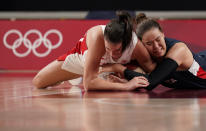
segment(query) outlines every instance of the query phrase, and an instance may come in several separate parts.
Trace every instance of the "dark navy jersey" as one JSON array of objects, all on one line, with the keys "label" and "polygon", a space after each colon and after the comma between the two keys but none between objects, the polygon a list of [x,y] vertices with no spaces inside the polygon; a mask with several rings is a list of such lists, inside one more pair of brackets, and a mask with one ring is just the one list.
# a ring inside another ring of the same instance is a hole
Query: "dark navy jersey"
[{"label": "dark navy jersey", "polygon": [[[201,51],[203,52],[196,53],[192,52],[194,60],[193,63],[189,69],[185,71],[177,71],[170,75],[169,79],[162,83],[163,85],[174,88],[206,88],[206,51]],[[165,38],[166,46],[167,48],[167,52],[176,44],[180,42],[182,42],[181,41],[170,38]]]}]

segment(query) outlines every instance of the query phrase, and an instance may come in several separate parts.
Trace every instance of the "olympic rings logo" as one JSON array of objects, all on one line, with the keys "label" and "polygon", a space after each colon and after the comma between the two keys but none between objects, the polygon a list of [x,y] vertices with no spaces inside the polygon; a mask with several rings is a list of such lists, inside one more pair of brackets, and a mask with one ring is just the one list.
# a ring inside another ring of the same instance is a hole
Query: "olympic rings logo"
[{"label": "olympic rings logo", "polygon": [[[19,30],[13,29],[10,30],[4,34],[3,41],[4,44],[7,48],[12,50],[14,54],[18,57],[23,57],[28,56],[31,51],[38,57],[44,57],[48,55],[51,51],[53,49],[54,49],[58,48],[61,44],[63,40],[63,36],[62,36],[61,32],[55,29],[48,30],[44,35],[43,37],[41,33],[41,32],[35,29],[32,29],[28,31],[24,34],[24,37],[22,34]],[[58,35],[59,40],[56,44],[52,44],[51,40],[48,39],[47,36],[53,33],[57,35]],[[19,36],[18,37],[13,43],[14,44],[7,43],[7,39],[11,34],[15,34]],[[15,50],[23,44],[28,50],[26,52],[22,53],[17,52],[17,50]],[[47,49],[45,52],[41,53],[37,52],[37,50],[36,49],[41,46],[42,42]],[[31,34],[35,34],[38,35],[38,39],[36,39],[33,43],[29,40],[28,36]]]}]

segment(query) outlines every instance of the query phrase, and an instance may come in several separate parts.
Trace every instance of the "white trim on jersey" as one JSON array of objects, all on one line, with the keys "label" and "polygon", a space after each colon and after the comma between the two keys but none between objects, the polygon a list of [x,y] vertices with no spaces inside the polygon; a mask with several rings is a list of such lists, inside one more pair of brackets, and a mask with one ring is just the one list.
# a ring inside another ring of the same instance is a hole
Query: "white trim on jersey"
[{"label": "white trim on jersey", "polygon": [[200,65],[194,60],[191,66],[188,71],[192,73],[193,75],[197,76],[197,72],[199,71]]}]

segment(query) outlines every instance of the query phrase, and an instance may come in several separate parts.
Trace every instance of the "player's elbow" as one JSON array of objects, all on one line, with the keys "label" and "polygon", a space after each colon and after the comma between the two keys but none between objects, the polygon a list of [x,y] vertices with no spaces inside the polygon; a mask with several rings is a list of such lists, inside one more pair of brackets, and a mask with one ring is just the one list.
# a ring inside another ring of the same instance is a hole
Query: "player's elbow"
[{"label": "player's elbow", "polygon": [[157,64],[154,62],[149,62],[147,67],[146,65],[146,70],[145,68],[146,73],[151,73],[155,68]]},{"label": "player's elbow", "polygon": [[83,79],[83,83],[85,91],[89,91],[94,90],[95,86],[93,79],[90,79],[88,78],[84,80]]}]

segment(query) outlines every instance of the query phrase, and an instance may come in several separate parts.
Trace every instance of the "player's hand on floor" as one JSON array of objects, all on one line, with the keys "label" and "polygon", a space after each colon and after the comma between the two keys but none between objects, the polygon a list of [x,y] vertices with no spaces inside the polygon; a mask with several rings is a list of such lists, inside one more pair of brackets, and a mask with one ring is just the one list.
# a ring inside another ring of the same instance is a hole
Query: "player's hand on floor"
[{"label": "player's hand on floor", "polygon": [[149,84],[148,80],[144,77],[142,76],[138,76],[140,77],[135,77],[126,83],[127,85],[126,90],[134,90],[138,88],[145,87],[147,87]]}]

